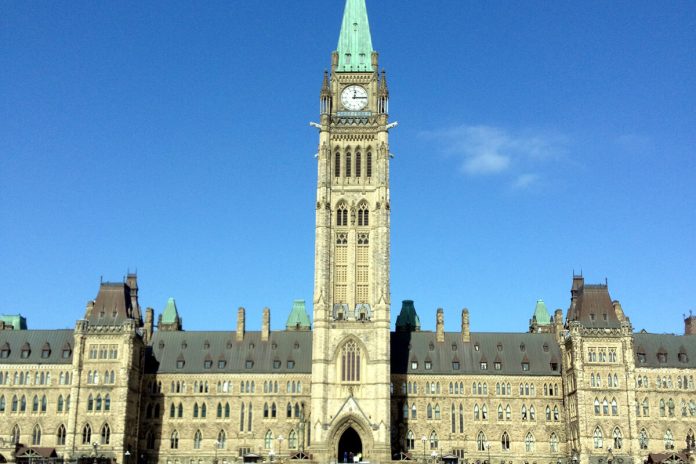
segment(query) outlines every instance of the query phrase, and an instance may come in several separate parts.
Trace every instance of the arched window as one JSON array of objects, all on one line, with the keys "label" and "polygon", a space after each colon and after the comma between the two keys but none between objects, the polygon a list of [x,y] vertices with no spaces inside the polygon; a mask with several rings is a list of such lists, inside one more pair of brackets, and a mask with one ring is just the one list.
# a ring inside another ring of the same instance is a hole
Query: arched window
[{"label": "arched window", "polygon": [[558,406],[554,406],[553,413],[553,419],[554,421],[558,421],[559,419],[559,410]]},{"label": "arched window", "polygon": [[217,448],[220,449],[224,449],[226,446],[226,433],[224,430],[220,430],[218,434],[217,441]]},{"label": "arched window", "polygon": [[504,432],[501,439],[501,447],[503,451],[508,451],[510,448],[510,440],[509,436],[506,431]]},{"label": "arched window", "polygon": [[345,343],[341,351],[341,380],[345,382],[360,382],[361,351],[355,340],[351,340]]},{"label": "arched window", "polygon": [[88,397],[87,404],[87,411],[93,411],[94,407],[94,399],[91,393]]},{"label": "arched window", "polygon": [[662,398],[659,403],[660,416],[663,417],[665,417],[666,413],[665,404],[665,402]]},{"label": "arched window", "polygon": [[431,404],[428,404],[426,410],[426,418],[429,420],[431,420],[433,415],[433,410]]},{"label": "arched window", "polygon": [[362,169],[361,162],[362,159],[361,154],[358,150],[355,155],[355,176],[356,178],[360,178],[362,173]]},{"label": "arched window", "polygon": [[[64,408],[64,400],[62,395],[59,395],[57,402],[57,411],[58,413],[62,413]],[[4,398],[3,396],[2,401],[4,404]],[[5,409],[3,408],[2,408],[3,410]]]},{"label": "arched window", "polygon": [[291,418],[292,416],[292,407],[291,403],[288,403],[286,409],[286,416],[287,418]]},{"label": "arched window", "polygon": [[411,407],[411,419],[416,419],[417,417],[417,408],[415,403],[413,403]]},{"label": "arched window", "polygon": [[300,403],[295,403],[294,412],[295,410],[295,417],[298,418],[300,417],[300,414],[301,410],[299,404]]},{"label": "arched window", "polygon": [[601,428],[597,426],[593,434],[594,448],[597,449],[602,449],[603,447],[603,434]]},{"label": "arched window", "polygon": [[102,407],[102,398],[100,394],[98,394],[95,400],[95,410],[97,411],[101,411]]},{"label": "arched window", "polygon": [[456,432],[456,413],[454,404],[452,404],[451,407],[451,432],[454,433]]},{"label": "arched window", "polygon": [[480,431],[477,436],[477,450],[480,451],[485,451],[486,447],[486,438],[483,432],[481,431]]},{"label": "arched window", "polygon": [[11,444],[15,445],[16,444],[20,443],[20,430],[19,426],[15,424],[12,429],[10,440]]},{"label": "arched window", "polygon": [[155,448],[155,436],[152,430],[148,430],[146,434],[146,449],[150,450],[154,450]]},{"label": "arched window", "polygon": [[366,177],[371,178],[372,176],[372,153],[368,152],[366,156]]},{"label": "arched window", "polygon": [[26,398],[23,394],[20,401],[20,412],[26,412],[26,408],[27,404]]},{"label": "arched window", "polygon": [[295,431],[291,430],[288,436],[288,447],[291,449],[296,449],[297,447],[297,435]]},{"label": "arched window", "polygon": [[503,420],[504,418],[503,408],[501,404],[500,403],[497,410],[498,414],[498,420]]},{"label": "arched window", "polygon": [[603,415],[608,415],[609,413],[609,404],[607,399],[605,397],[602,402],[602,409]]},{"label": "arched window", "polygon": [[649,402],[647,397],[643,400],[642,404],[643,412],[643,416],[649,416]]},{"label": "arched window", "polygon": [[243,402],[240,407],[240,432],[243,432],[244,430],[245,407],[245,405]]},{"label": "arched window", "polygon": [[530,405],[529,411],[530,415],[530,419],[531,421],[535,421],[535,409],[533,405],[531,407]]},{"label": "arched window", "polygon": [[32,445],[40,445],[41,443],[41,430],[40,425],[36,424],[33,429],[32,434]]},{"label": "arched window", "polygon": [[649,449],[648,448],[649,442],[649,438],[646,430],[642,428],[639,434],[639,441],[640,449],[645,450]]},{"label": "arched window", "polygon": [[205,418],[207,414],[207,407],[206,403],[202,403],[201,408],[201,418]]},{"label": "arched window", "polygon": [[178,431],[174,430],[171,435],[170,438],[170,448],[173,449],[178,449],[179,445],[179,436]]},{"label": "arched window", "polygon": [[85,424],[82,431],[82,444],[90,445],[91,443],[91,427],[89,424]]},{"label": "arched window", "polygon": [[545,411],[545,415],[546,421],[550,421],[551,419],[551,410],[549,405],[547,405]]},{"label": "arched window", "polygon": [[348,211],[347,207],[344,202],[337,206],[336,215],[336,226],[348,226]]},{"label": "arched window", "polygon": [[623,440],[622,439],[622,435],[620,430],[618,427],[614,429],[613,434],[613,445],[614,449],[621,449]]},{"label": "arched window", "polygon": [[105,423],[102,427],[101,430],[100,434],[101,444],[109,444],[110,442],[110,429],[109,425]]},{"label": "arched window", "polygon": [[530,431],[526,436],[525,439],[525,451],[528,452],[534,452],[535,445],[535,441],[534,437]]},{"label": "arched window", "polygon": [[406,449],[409,450],[413,450],[415,447],[415,437],[413,431],[409,430],[406,437]]},{"label": "arched window", "polygon": [[271,408],[271,416],[272,418],[276,418],[277,414],[277,410],[276,403],[272,403]]},{"label": "arched window", "polygon": [[225,406],[225,418],[229,418],[230,416],[230,407],[229,403],[226,403]]},{"label": "arched window", "polygon": [[611,412],[613,416],[619,415],[618,414],[618,407],[617,402],[615,398],[613,398],[611,402]]},{"label": "arched window", "polygon": [[552,433],[549,440],[550,444],[550,450],[553,454],[554,453],[558,452],[559,446],[559,441],[558,436],[554,433]]},{"label": "arched window", "polygon": [[251,432],[253,421],[252,422],[253,417],[253,407],[252,403],[248,403],[248,410],[247,427],[247,431]]},{"label": "arched window", "polygon": [[437,450],[439,446],[439,442],[437,433],[434,431],[432,431],[429,438],[430,448],[432,450]]},{"label": "arched window", "polygon": [[341,157],[339,152],[336,152],[334,158],[334,174],[336,178],[340,177],[341,167]]},{"label": "arched window", "polygon": [[479,420],[480,416],[480,410],[478,404],[475,404],[474,409],[474,420]]},{"label": "arched window", "polygon": [[459,432],[462,433],[464,432],[464,419],[463,406],[461,402],[459,405]]},{"label": "arched window", "polygon": [[271,431],[272,430],[268,430],[265,435],[264,438],[264,448],[269,450],[272,446],[273,440],[273,435]]},{"label": "arched window", "polygon": [[505,413],[505,417],[507,421],[511,420],[511,408],[509,404],[506,407]]},{"label": "arched window", "polygon": [[193,410],[192,418],[198,418],[199,414],[199,408],[198,403],[194,403]]},{"label": "arched window", "polygon": [[523,405],[521,409],[521,419],[524,421],[526,421],[528,417],[527,413],[527,409],[525,405]]},{"label": "arched window", "polygon": [[59,445],[65,445],[66,439],[66,429],[65,427],[62,423],[58,428],[56,434],[56,444]]},{"label": "arched window", "polygon": [[346,153],[345,168],[345,176],[347,177],[351,177],[351,164],[352,160],[350,151]]},{"label": "arched window", "polygon": [[487,409],[487,405],[485,404],[483,404],[481,410],[481,414],[482,420],[487,420],[488,411]]},{"label": "arched window", "polygon": [[193,444],[194,449],[201,449],[202,435],[200,430],[197,430],[194,435]]},{"label": "arched window", "polygon": [[358,226],[369,226],[369,210],[367,204],[362,202],[358,208]]},{"label": "arched window", "polygon": [[37,395],[36,394],[33,398],[32,405],[32,412],[36,413],[37,412],[39,411],[39,399]]},{"label": "arched window", "polygon": [[217,410],[216,417],[218,418],[222,418],[223,412],[222,404],[220,403],[219,402],[217,406]]},{"label": "arched window", "polygon": [[409,413],[409,407],[407,402],[404,402],[402,409],[402,419],[408,419]]},{"label": "arched window", "polygon": [[669,417],[674,417],[675,413],[675,404],[672,398],[669,398],[668,403],[668,411]]},{"label": "arched window", "polygon": [[669,450],[674,449],[674,438],[672,433],[669,429],[665,432],[664,437],[664,441],[665,449]]}]

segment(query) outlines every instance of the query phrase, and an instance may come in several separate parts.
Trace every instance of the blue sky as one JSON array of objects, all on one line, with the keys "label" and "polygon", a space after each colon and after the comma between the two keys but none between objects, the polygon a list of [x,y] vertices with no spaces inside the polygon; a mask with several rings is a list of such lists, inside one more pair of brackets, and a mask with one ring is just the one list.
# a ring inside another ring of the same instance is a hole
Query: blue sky
[{"label": "blue sky", "polygon": [[[272,307],[272,327],[281,329],[295,297],[312,301],[316,131],[307,125],[317,117],[322,74],[337,43],[344,1],[304,0],[300,2],[37,2],[7,1],[0,11],[0,313],[23,313],[32,328],[72,327],[98,289],[100,279],[116,281],[137,268],[142,305],[161,311],[170,295],[176,298],[186,329],[234,329],[237,306],[247,307],[250,329],[259,329],[261,308]],[[460,309],[468,306],[475,331],[525,331],[537,298],[543,298],[551,309],[568,307],[572,273],[582,271],[588,283],[608,282],[612,297],[621,301],[636,330],[682,333],[682,314],[695,309],[696,267],[696,3],[684,1],[476,2],[457,0],[407,2],[367,0],[374,44],[389,78],[391,119],[401,123],[392,133],[392,315],[395,319],[402,299],[414,299],[425,329],[434,329],[436,307],[445,308],[446,330],[458,330]]]}]

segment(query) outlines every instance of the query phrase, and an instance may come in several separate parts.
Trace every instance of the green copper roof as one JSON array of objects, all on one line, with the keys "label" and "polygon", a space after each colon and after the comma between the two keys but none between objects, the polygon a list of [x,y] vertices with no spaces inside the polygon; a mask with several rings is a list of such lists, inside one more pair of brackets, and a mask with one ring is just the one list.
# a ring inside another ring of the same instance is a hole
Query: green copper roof
[{"label": "green copper roof", "polygon": [[308,315],[306,311],[305,300],[294,300],[291,312],[288,318],[286,323],[286,327],[288,330],[305,329],[310,329],[310,320]]},{"label": "green copper roof", "polygon": [[5,324],[13,326],[13,330],[27,330],[26,318],[20,315],[0,315],[0,320],[2,320]]},{"label": "green copper roof", "polygon": [[536,318],[536,322],[541,325],[550,324],[551,320],[550,315],[545,304],[543,300],[537,300],[533,318]]},{"label": "green copper roof", "polygon": [[420,330],[420,321],[415,309],[414,302],[411,300],[403,300],[401,311],[396,320],[396,331],[416,331]]},{"label": "green copper roof", "polygon": [[172,324],[176,322],[178,317],[178,313],[176,305],[174,298],[169,298],[166,306],[163,312],[161,320],[162,324]]},{"label": "green copper roof", "polygon": [[365,0],[346,0],[344,15],[337,50],[339,58],[337,72],[369,72],[373,71],[371,58],[373,50]]}]

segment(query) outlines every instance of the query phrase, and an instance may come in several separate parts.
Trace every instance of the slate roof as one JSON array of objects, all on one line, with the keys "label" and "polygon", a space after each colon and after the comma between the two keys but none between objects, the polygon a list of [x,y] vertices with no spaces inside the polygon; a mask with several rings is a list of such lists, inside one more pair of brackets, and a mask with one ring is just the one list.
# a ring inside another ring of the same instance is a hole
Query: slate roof
[{"label": "slate roof", "polygon": [[133,306],[133,301],[131,297],[131,287],[126,283],[114,283],[106,282],[100,284],[99,291],[93,307],[87,319],[91,325],[121,325],[126,319],[133,318],[135,313]]},{"label": "slate roof", "polygon": [[[696,336],[690,335],[656,334],[644,333],[634,333],[634,351],[636,367],[659,368],[696,368]],[[657,356],[658,352],[666,353],[666,362],[660,363]],[[678,359],[680,351],[686,354],[686,362],[682,362]],[[638,354],[645,353],[645,362],[640,362]]]},{"label": "slate roof", "polygon": [[[74,346],[73,339],[73,330],[69,329],[62,330],[24,330],[20,331],[10,330],[0,331],[0,351],[4,351],[6,347],[10,349],[8,358],[0,358],[0,364],[72,364],[72,354]],[[47,343],[50,348],[50,352],[47,358],[42,357],[43,349]],[[28,358],[22,358],[22,348],[28,346],[30,352]],[[63,349],[70,347],[70,357],[63,358]]]},{"label": "slate roof", "polygon": [[603,284],[585,284],[583,276],[574,276],[571,291],[571,305],[568,311],[567,320],[581,322],[585,327],[608,328],[618,328],[621,324],[614,309],[613,303],[608,290],[608,286]]},{"label": "slate roof", "polygon": [[[261,332],[245,332],[243,341],[236,341],[236,332],[222,331],[199,331],[195,332],[177,331],[158,331],[154,334],[145,368],[148,373],[246,373],[250,374],[267,373],[291,373],[306,374],[311,373],[312,332],[308,331],[276,331],[271,333],[268,341],[261,341]],[[205,369],[205,358],[212,359],[212,367]],[[177,358],[185,361],[183,368],[177,368]],[[219,368],[219,360],[225,360],[224,368]],[[288,361],[294,361],[294,368],[288,368]],[[280,367],[274,367],[274,361],[280,361]],[[247,368],[247,361],[252,361],[252,366]]]},{"label": "slate roof", "polygon": [[[491,375],[549,375],[560,376],[560,350],[553,334],[509,333],[470,333],[470,342],[464,343],[460,332],[446,332],[444,343],[437,343],[435,331],[420,331],[418,332],[396,332],[391,334],[391,374],[445,374],[449,375],[464,374]],[[452,361],[460,362],[460,370],[453,370]],[[417,369],[411,369],[411,360],[419,361]],[[522,362],[529,362],[529,371],[523,371]],[[493,363],[501,361],[501,370],[495,370]],[[430,370],[425,370],[425,361],[430,361],[432,366]],[[488,363],[487,370],[481,370],[480,362]],[[551,362],[557,363],[557,370],[552,370]]]}]

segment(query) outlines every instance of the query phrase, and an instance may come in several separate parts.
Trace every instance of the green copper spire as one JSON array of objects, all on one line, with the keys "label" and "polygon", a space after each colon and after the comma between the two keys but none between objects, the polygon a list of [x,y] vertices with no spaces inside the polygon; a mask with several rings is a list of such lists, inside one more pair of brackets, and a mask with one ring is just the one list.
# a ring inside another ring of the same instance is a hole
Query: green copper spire
[{"label": "green copper spire", "polygon": [[305,300],[294,300],[291,312],[287,320],[286,325],[286,330],[310,330],[310,322],[309,317],[306,310],[305,304]]},{"label": "green copper spire", "polygon": [[420,321],[415,308],[413,300],[404,300],[402,303],[402,307],[396,321],[396,330],[400,332],[405,331],[405,332],[420,331]]},{"label": "green copper spire", "polygon": [[365,0],[346,0],[344,15],[337,49],[338,57],[338,66],[336,71],[341,72],[373,72],[372,61],[372,43]]},{"label": "green copper spire", "polygon": [[160,322],[166,324],[173,324],[177,322],[178,318],[178,313],[176,305],[174,298],[169,298],[167,302],[166,306],[162,314]]},{"label": "green copper spire", "polygon": [[537,301],[533,317],[536,319],[536,323],[540,325],[546,325],[551,323],[551,318],[544,301],[540,299]]}]

